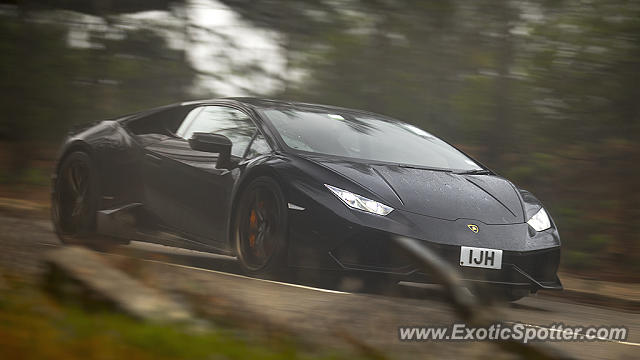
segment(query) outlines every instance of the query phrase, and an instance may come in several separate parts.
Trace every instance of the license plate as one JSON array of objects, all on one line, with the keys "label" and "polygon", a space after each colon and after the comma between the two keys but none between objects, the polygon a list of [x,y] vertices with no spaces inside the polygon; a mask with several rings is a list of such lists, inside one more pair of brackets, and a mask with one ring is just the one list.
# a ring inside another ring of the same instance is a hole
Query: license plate
[{"label": "license plate", "polygon": [[501,269],[502,261],[502,250],[482,248],[470,247],[462,246],[460,254],[460,266],[496,269]]}]

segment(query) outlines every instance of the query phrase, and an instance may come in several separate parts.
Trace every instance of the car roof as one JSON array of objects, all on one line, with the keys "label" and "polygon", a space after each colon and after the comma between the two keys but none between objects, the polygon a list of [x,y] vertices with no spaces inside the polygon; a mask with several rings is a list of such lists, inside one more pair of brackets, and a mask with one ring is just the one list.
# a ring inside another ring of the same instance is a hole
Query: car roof
[{"label": "car roof", "polygon": [[[378,114],[368,111],[329,105],[301,102],[263,98],[253,97],[224,97],[226,98],[221,98],[199,101],[196,102],[205,105],[204,104],[215,102],[222,102],[226,101],[238,103],[256,109],[290,109],[314,111],[331,113],[332,112],[343,113],[362,114],[375,115],[379,117],[384,115]],[[193,104],[194,102],[182,103],[185,104]]]}]

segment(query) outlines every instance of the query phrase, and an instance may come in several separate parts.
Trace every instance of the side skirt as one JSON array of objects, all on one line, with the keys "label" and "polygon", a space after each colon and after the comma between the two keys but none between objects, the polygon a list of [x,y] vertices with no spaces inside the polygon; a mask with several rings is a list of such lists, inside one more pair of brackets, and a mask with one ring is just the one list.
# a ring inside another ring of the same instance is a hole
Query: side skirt
[{"label": "side skirt", "polygon": [[233,255],[230,250],[218,248],[204,243],[201,239],[197,239],[191,236],[179,232],[166,226],[159,220],[154,217],[145,210],[143,203],[131,203],[116,208],[97,211],[97,233],[110,238],[114,238],[115,242],[121,242],[126,244],[132,241],[139,241],[205,252],[227,255]]}]

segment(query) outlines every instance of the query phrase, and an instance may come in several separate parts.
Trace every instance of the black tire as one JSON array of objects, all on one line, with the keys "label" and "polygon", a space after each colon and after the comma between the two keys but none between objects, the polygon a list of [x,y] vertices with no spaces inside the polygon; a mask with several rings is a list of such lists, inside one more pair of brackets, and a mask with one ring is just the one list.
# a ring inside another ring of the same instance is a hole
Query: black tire
[{"label": "black tire", "polygon": [[95,168],[88,153],[77,151],[66,156],[62,161],[58,169],[52,193],[52,219],[57,236],[64,244],[79,244],[85,242],[95,235],[97,202],[97,181]]},{"label": "black tire", "polygon": [[286,268],[287,240],[288,227],[287,210],[284,194],[276,181],[269,177],[262,176],[253,180],[244,189],[239,197],[234,216],[233,235],[234,246],[240,265],[247,274],[258,276],[281,276]]}]

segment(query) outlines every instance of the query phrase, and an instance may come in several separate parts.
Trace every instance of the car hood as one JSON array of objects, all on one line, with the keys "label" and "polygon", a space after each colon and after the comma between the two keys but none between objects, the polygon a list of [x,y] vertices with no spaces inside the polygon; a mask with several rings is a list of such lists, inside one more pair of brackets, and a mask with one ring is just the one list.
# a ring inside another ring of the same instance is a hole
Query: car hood
[{"label": "car hood", "polygon": [[396,165],[373,165],[343,160],[330,159],[322,157],[309,156],[307,159],[334,172],[339,174],[356,184],[379,196],[385,202],[396,209],[447,220],[468,219],[480,221],[486,224],[512,224],[524,222],[524,213],[522,203],[514,185],[505,179],[494,175],[465,175],[442,171],[403,167]]}]

